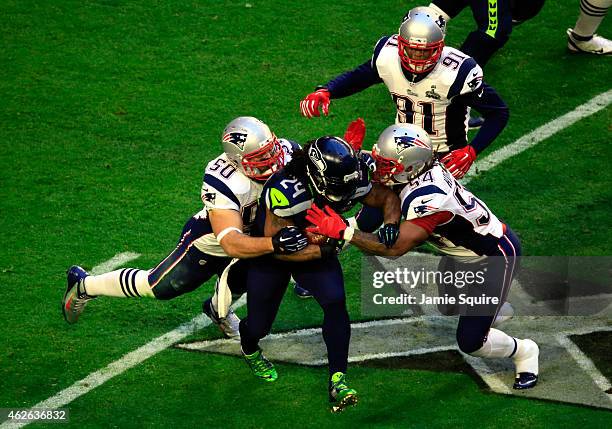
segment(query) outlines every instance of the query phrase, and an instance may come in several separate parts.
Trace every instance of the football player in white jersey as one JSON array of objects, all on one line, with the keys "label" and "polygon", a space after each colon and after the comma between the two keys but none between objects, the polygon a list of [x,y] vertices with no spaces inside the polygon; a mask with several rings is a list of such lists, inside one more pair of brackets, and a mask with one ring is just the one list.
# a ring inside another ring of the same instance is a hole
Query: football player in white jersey
[{"label": "football player in white jersey", "polygon": [[[431,137],[435,150],[456,178],[463,177],[479,154],[496,138],[506,125],[509,117],[508,108],[495,90],[484,82],[482,69],[473,58],[456,49],[444,46],[444,32],[434,18],[422,8],[416,8],[409,11],[401,25],[398,34],[381,38],[376,44],[372,58],[353,70],[344,73],[318,88],[301,102],[301,113],[307,117],[320,116],[319,108],[328,115],[330,100],[349,96],[378,83],[386,85],[397,108],[396,123],[413,123],[425,129]],[[467,138],[469,112],[472,107],[484,117],[483,125],[469,145]]]},{"label": "football player in white jersey", "polygon": [[266,179],[279,170],[291,159],[291,153],[300,145],[285,139],[278,139],[263,122],[253,117],[238,117],[229,123],[222,133],[223,153],[207,164],[200,194],[205,207],[188,220],[184,227],[176,248],[154,268],[147,270],[126,268],[99,275],[90,275],[79,266],[70,267],[67,274],[67,289],[64,296],[62,308],[65,319],[68,323],[76,323],[87,302],[99,296],[126,297],[152,297],[163,300],[171,299],[196,289],[215,274],[224,282],[223,288],[217,288],[224,296],[206,300],[203,305],[203,310],[220,328],[229,337],[238,336],[239,318],[228,308],[231,298],[225,285],[230,286],[232,294],[242,294],[246,283],[242,260],[267,254],[287,254],[299,251],[307,246],[307,237],[295,227],[284,228],[273,237],[250,237],[249,233],[255,222],[258,200]]},{"label": "football player in white jersey", "polygon": [[460,316],[456,334],[459,348],[464,352],[478,357],[499,358],[512,357],[516,366],[515,389],[531,388],[538,382],[538,345],[531,340],[514,338],[499,330],[491,327],[507,296],[512,279],[516,272],[521,251],[519,240],[509,227],[498,219],[485,204],[459,183],[439,161],[435,160],[429,135],[422,129],[412,124],[396,124],[387,128],[380,136],[372,151],[377,164],[378,181],[388,184],[405,184],[400,194],[403,221],[400,226],[400,234],[395,244],[387,248],[375,235],[357,230],[347,225],[345,220],[328,207],[324,211],[315,206],[307,213],[307,220],[314,224],[306,230],[333,238],[346,240],[369,253],[387,256],[400,256],[427,240],[444,254],[450,255],[460,264],[475,260],[484,280],[476,289],[490,298],[490,304],[468,307]]}]

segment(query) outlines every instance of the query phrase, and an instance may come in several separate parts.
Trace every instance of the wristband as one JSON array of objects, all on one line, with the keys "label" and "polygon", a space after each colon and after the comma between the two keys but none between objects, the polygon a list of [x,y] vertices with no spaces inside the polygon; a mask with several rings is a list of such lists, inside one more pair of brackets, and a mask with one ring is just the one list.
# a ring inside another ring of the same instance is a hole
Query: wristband
[{"label": "wristband", "polygon": [[236,232],[242,233],[242,230],[236,227],[228,227],[224,229],[217,235],[217,240],[219,243],[220,245],[221,240],[229,233],[233,231],[238,231]]},{"label": "wristband", "polygon": [[347,243],[351,241],[355,232],[355,228],[351,227],[352,226],[347,226],[343,234],[343,238]]}]

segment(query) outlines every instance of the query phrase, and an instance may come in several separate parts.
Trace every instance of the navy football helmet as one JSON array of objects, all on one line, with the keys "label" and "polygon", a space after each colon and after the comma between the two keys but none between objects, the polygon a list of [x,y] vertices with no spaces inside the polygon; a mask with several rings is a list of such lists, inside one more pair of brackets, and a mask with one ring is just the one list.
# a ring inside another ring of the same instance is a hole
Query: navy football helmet
[{"label": "navy football helmet", "polygon": [[353,148],[342,138],[334,136],[325,136],[312,141],[306,148],[306,172],[309,182],[315,193],[324,198],[326,203],[333,207],[349,201],[354,195],[361,178],[361,171],[359,159]]}]

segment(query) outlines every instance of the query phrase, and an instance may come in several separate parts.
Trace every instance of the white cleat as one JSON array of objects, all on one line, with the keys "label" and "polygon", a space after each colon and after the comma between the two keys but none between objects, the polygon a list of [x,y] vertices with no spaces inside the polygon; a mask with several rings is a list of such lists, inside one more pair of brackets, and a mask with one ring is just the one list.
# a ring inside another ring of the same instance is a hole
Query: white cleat
[{"label": "white cleat", "polygon": [[594,34],[589,40],[579,40],[581,37],[576,35],[571,28],[567,29],[568,41],[567,49],[574,53],[588,53],[598,55],[608,55],[612,54],[612,41],[596,34]]},{"label": "white cleat", "polygon": [[516,369],[516,378],[512,388],[519,390],[532,388],[538,383],[539,363],[539,347],[532,339],[514,339],[517,343],[517,349],[513,357]]},{"label": "white cleat", "polygon": [[226,317],[220,318],[218,314],[213,307],[211,298],[203,302],[203,311],[227,338],[239,338],[240,336],[239,328],[240,320],[231,308],[230,308]]}]

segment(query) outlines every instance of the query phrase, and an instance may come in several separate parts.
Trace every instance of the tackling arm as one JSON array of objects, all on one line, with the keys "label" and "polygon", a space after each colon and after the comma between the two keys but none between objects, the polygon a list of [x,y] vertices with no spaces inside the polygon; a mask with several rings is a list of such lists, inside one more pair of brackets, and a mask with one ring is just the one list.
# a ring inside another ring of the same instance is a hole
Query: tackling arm
[{"label": "tackling arm", "polygon": [[229,209],[213,209],[208,212],[209,219],[214,233],[218,238],[220,244],[228,256],[235,258],[251,258],[274,252],[274,249],[271,237],[251,237],[242,233],[243,224],[242,219],[238,211]]},{"label": "tackling arm", "polygon": [[[290,255],[275,255],[275,258],[286,261],[301,262],[321,258],[321,251],[318,245],[309,244],[307,247],[300,251]],[[264,228],[264,232],[265,238],[269,239],[269,236],[275,235],[281,228],[294,225],[294,223],[291,219],[282,218],[273,214],[268,208],[266,208],[267,212]]]},{"label": "tackling arm", "polygon": [[426,240],[429,236],[428,232],[423,228],[405,220],[400,226],[400,233],[398,239],[392,247],[388,248],[378,240],[377,236],[373,234],[355,230],[350,242],[366,252],[382,256],[395,257],[403,255]]},{"label": "tackling arm", "polygon": [[399,197],[389,188],[379,184],[373,184],[371,191],[366,196],[363,201],[365,205],[382,209],[384,214],[384,224],[399,224],[401,216],[401,207]]}]

